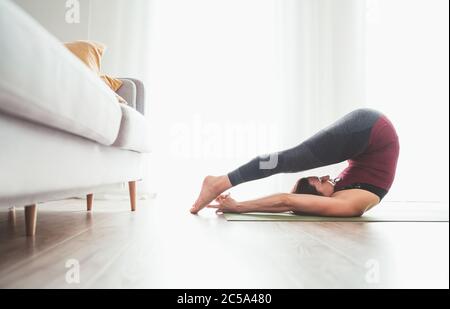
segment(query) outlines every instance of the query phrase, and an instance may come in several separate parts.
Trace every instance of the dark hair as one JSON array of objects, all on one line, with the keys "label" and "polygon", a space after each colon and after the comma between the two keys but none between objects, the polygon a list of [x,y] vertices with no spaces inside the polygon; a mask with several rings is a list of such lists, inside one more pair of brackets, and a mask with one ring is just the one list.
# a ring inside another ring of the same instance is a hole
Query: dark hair
[{"label": "dark hair", "polygon": [[295,193],[298,194],[306,194],[322,196],[322,194],[316,190],[316,188],[310,184],[308,178],[301,178],[297,183],[294,194]]}]

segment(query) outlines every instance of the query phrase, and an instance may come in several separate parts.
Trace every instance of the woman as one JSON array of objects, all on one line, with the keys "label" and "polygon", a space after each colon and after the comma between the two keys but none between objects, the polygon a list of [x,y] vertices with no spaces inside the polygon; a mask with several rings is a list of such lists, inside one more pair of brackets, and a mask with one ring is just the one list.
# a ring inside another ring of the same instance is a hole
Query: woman
[{"label": "woman", "polygon": [[[199,198],[191,209],[191,213],[196,214],[205,207],[215,208],[220,212],[234,212],[238,213],[255,212],[268,212],[272,213],[285,212],[323,216],[348,217],[361,216],[368,210],[380,203],[390,189],[394,180],[399,153],[399,141],[394,127],[387,117],[379,112],[369,109],[357,109],[296,147],[268,156],[258,157],[227,175],[216,177],[210,176],[205,179]],[[225,191],[240,184],[282,173],[295,173],[342,162],[348,160],[349,166],[333,181],[329,176],[301,178],[289,194],[278,194],[263,198],[244,202],[237,202],[228,195],[220,195]],[[209,205],[215,199],[218,205]]]}]

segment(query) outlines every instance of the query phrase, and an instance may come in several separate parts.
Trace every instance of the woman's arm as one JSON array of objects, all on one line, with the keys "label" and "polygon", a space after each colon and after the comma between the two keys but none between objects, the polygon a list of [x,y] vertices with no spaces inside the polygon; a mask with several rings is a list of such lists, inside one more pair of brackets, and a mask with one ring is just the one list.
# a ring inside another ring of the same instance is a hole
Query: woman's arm
[{"label": "woman's arm", "polygon": [[361,216],[370,205],[364,198],[358,197],[355,199],[332,197],[324,197],[312,195],[292,194],[286,194],[282,193],[258,199],[242,202],[237,202],[228,196],[221,196],[216,201],[220,204],[208,206],[211,208],[215,208],[222,212],[234,212],[238,213],[261,212],[278,213],[291,211],[297,213],[321,216],[342,217],[354,217]]},{"label": "woman's arm", "polygon": [[237,203],[238,207],[244,212],[267,212],[278,213],[292,211],[292,207],[289,204],[289,194],[277,194],[266,197]]},{"label": "woman's arm", "polygon": [[359,217],[363,215],[369,204],[367,200],[358,198],[350,198],[326,197],[313,195],[295,194],[288,194],[288,202],[294,213],[299,213],[313,215],[333,217]]}]

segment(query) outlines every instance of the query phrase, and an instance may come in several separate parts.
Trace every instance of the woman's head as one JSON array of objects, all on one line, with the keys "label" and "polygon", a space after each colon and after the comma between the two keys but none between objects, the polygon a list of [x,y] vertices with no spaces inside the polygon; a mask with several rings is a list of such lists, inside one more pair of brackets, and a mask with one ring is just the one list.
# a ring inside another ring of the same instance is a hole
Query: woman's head
[{"label": "woman's head", "polygon": [[334,184],[330,177],[330,176],[319,177],[313,176],[315,177],[310,177],[302,178],[298,181],[292,193],[301,194],[308,194],[322,196],[330,197],[334,192]]}]

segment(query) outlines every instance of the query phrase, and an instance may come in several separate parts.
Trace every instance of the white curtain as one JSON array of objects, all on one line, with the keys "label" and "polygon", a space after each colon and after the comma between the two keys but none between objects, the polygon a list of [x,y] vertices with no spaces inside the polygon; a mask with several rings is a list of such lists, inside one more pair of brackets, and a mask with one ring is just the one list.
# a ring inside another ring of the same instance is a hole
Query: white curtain
[{"label": "white curtain", "polygon": [[[377,51],[391,52],[388,45],[393,41],[383,41],[382,33],[393,40],[394,34],[389,33],[389,27],[401,27],[392,22],[373,40],[374,27],[367,22],[367,1],[363,0],[101,0],[91,0],[89,38],[104,42],[111,48],[103,66],[111,74],[135,76],[144,80],[148,88],[149,117],[153,127],[151,132],[154,149],[146,181],[146,187],[161,194],[188,194],[193,200],[204,175],[225,173],[258,154],[274,151],[295,145],[322,127],[355,108],[369,106],[381,109],[393,117],[399,129],[404,146],[403,163],[392,199],[426,199],[412,192],[419,188],[407,179],[411,170],[417,171],[416,177],[430,175],[422,165],[424,158],[415,162],[407,159],[412,151],[421,147],[410,148],[418,136],[408,130],[416,123],[411,119],[404,121],[400,108],[390,109],[392,96],[388,98],[379,70],[394,64],[376,56]],[[254,197],[256,193],[264,194],[288,190],[298,176],[285,175],[246,185],[233,191],[238,198]],[[439,114],[448,131],[448,119],[441,115],[443,80],[433,89],[437,90],[434,117]],[[394,0],[397,4],[402,3],[406,9],[396,12],[398,20],[405,21],[404,16],[413,17],[408,9],[410,0]],[[401,78],[411,74],[411,68],[399,67],[391,77],[401,84]],[[418,85],[424,77],[415,84],[409,84],[389,92],[409,90],[408,100],[413,98]],[[416,65],[423,66],[426,58],[432,56],[432,50],[422,50],[425,54],[417,59]],[[335,167],[310,172],[336,174],[344,164]],[[422,37],[431,35],[430,30],[441,26],[435,25],[431,28],[422,24]],[[408,18],[402,27],[409,36],[408,27],[414,21]],[[385,12],[389,13],[391,0],[382,1]],[[448,160],[448,141],[441,157]],[[421,115],[422,107],[414,105],[415,115]],[[438,144],[429,139],[427,147],[436,148]],[[422,10],[426,10],[428,6],[422,0]],[[393,46],[402,46],[402,39]],[[447,178],[437,176],[441,183]],[[420,104],[416,99],[410,104]],[[443,193],[436,198],[445,198]]]},{"label": "white curtain", "polygon": [[[149,89],[149,118],[153,125],[152,134],[154,149],[147,181],[148,189],[163,192],[183,188],[194,197],[203,176],[228,172],[256,155],[293,146],[346,112],[364,104],[362,23],[363,9],[359,0],[315,0],[132,0],[91,0],[91,12],[89,38],[106,43],[110,48],[104,64],[105,70],[113,74],[134,76],[144,79]],[[242,198],[253,197],[255,192],[267,193],[289,189],[295,180],[294,176],[281,176],[246,185],[234,191]]]},{"label": "white curtain", "polygon": [[[365,106],[364,60],[365,50],[364,40],[365,18],[365,8],[364,1],[356,0],[308,0],[304,1],[287,0],[275,2],[280,6],[280,14],[276,22],[281,26],[280,33],[280,48],[284,51],[281,55],[282,63],[282,90],[280,101],[281,105],[284,146],[289,146],[307,138],[318,130],[326,126],[345,114],[356,108]],[[345,165],[341,164],[336,166],[324,168],[306,173],[314,175],[330,174],[336,176]],[[289,188],[299,175],[282,176],[283,182],[283,189]]]},{"label": "white curtain", "polygon": [[149,14],[151,1],[143,0],[89,0],[89,29],[88,33],[89,39],[98,40],[104,43],[108,46],[107,55],[104,59],[103,67],[111,74],[122,76],[134,76],[142,78],[148,75],[148,65],[149,27],[150,23]]}]

